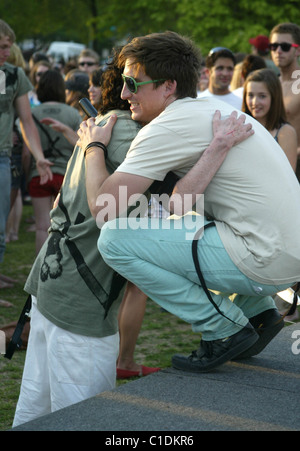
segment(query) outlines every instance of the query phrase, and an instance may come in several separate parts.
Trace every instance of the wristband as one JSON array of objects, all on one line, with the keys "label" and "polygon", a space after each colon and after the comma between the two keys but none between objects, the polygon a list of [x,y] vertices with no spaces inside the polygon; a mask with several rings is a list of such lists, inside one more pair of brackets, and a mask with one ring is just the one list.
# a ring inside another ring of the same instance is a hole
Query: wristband
[{"label": "wristband", "polygon": [[105,159],[107,158],[108,154],[107,148],[103,143],[99,142],[90,142],[86,147],[84,151],[84,157],[86,157],[86,154],[89,149],[93,147],[97,147],[102,149],[103,150]]}]

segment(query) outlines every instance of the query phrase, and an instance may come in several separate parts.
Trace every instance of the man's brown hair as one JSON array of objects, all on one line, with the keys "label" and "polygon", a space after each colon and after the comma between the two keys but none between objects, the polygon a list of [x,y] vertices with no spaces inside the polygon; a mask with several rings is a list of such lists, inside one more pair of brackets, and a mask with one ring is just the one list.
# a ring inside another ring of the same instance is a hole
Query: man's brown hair
[{"label": "man's brown hair", "polygon": [[[143,68],[145,74],[154,80],[172,80],[177,82],[176,96],[178,99],[188,97],[197,97],[197,85],[199,78],[199,72],[201,64],[201,57],[200,52],[192,41],[188,38],[171,31],[167,31],[162,33],[155,33],[140,37],[136,37],[129,43],[123,47],[119,57],[119,65],[124,67],[126,60],[130,59],[138,67]],[[163,81],[156,82],[156,87],[162,84]]]},{"label": "man's brown hair", "polygon": [[291,35],[293,40],[296,44],[300,45],[300,28],[297,24],[291,23],[281,23],[279,24],[278,24],[271,30],[270,35],[270,40],[272,36],[272,35],[276,33],[277,34],[289,34]]}]

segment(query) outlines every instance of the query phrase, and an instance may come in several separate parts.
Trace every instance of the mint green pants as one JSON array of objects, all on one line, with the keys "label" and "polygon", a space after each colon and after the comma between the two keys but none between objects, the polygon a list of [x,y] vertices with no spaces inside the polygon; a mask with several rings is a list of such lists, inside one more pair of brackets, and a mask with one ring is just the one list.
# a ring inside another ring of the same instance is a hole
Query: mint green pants
[{"label": "mint green pants", "polygon": [[[128,280],[135,284],[154,301],[171,313],[192,325],[193,331],[202,333],[203,339],[208,341],[225,338],[236,333],[248,323],[248,319],[268,309],[276,308],[271,295],[288,287],[262,285],[247,278],[233,263],[225,250],[215,226],[207,229],[198,243],[198,256],[203,275],[208,288],[220,293],[212,293],[212,298],[226,318],[219,313],[209,300],[200,284],[195,268],[192,256],[192,241],[194,234],[203,224],[203,218],[198,220],[190,216],[175,221],[160,219],[119,219],[109,222],[102,228],[98,242],[98,248],[106,263]],[[234,301],[229,297],[235,292]]]}]

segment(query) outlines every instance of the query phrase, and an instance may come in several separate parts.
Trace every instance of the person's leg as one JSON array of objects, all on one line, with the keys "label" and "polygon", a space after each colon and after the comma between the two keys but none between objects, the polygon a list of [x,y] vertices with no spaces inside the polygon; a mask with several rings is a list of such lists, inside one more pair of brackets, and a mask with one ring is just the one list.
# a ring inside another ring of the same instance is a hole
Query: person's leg
[{"label": "person's leg", "polygon": [[147,296],[138,289],[135,285],[130,282],[128,282],[119,312],[119,322],[120,344],[120,348],[117,366],[117,368],[133,371],[140,371],[140,365],[135,362],[134,357],[134,353],[137,340],[142,324],[146,307]]},{"label": "person's leg", "polygon": [[[11,181],[11,172],[10,157],[0,156],[0,191],[1,195],[0,208],[0,265],[3,261],[5,252],[6,244],[6,224],[10,209],[10,203]],[[0,290],[4,288],[8,288],[12,287],[12,280],[0,274]],[[3,304],[7,301],[2,301]]]},{"label": "person's leg", "polygon": [[19,425],[27,422],[46,414],[51,413],[51,405],[49,379],[48,358],[46,336],[46,328],[45,319],[37,309],[34,297],[33,300],[31,314],[31,325],[25,363],[22,380],[21,389],[13,423],[13,428]]},{"label": "person's leg", "polygon": [[127,379],[132,377],[145,376],[160,370],[158,367],[146,367],[135,362],[134,355],[137,340],[141,329],[146,307],[147,296],[135,285],[128,281],[127,285],[119,312],[119,318],[120,348],[117,366],[117,379]]},{"label": "person's leg", "polygon": [[10,161],[9,157],[0,156],[0,191],[1,195],[0,210],[0,263],[2,263],[4,258],[5,248],[5,242],[6,224],[10,209],[10,203],[11,181],[11,172]]},{"label": "person's leg", "polygon": [[[259,329],[259,342],[250,348],[247,356],[256,355],[267,345],[282,328],[281,319],[270,296],[287,286],[268,286],[256,283],[241,273],[228,256],[215,227],[206,230],[202,239],[198,243],[198,255],[203,274],[209,289],[219,292],[211,294],[212,298],[224,315],[219,314],[209,301],[201,287],[191,257],[191,243],[186,239],[185,226],[190,232],[191,228],[187,223],[181,230],[164,230],[161,222],[156,228],[143,220],[143,229],[133,230],[129,219],[127,228],[123,226],[117,230],[118,221],[104,226],[99,241],[99,249],[107,263],[137,285],[155,301],[174,314],[191,323],[194,331],[202,332],[203,342],[214,341],[229,337],[233,337],[246,326],[249,317],[251,326]],[[236,298],[235,302],[231,302],[230,295],[225,293],[240,293]],[[231,340],[239,345],[240,336]],[[248,337],[243,333],[242,340]],[[156,279],[156,285],[150,282]],[[150,275],[145,279],[145,274]]]},{"label": "person's leg", "polygon": [[6,229],[6,241],[9,242],[18,240],[19,231],[22,215],[23,209],[23,205],[21,193],[21,189],[17,190],[12,190],[11,201],[11,209],[8,217]]},{"label": "person's leg", "polygon": [[102,392],[111,390],[115,388],[116,380],[116,361],[118,356],[119,346],[119,333],[109,336],[101,338],[89,337],[71,333],[62,329],[56,327],[48,337],[49,355],[49,365],[51,400],[51,411],[53,412],[97,395]]},{"label": "person's leg", "polygon": [[[243,328],[248,322],[242,311],[225,296],[212,293],[212,297],[228,320],[219,314],[208,300],[196,274],[191,251],[191,238],[187,238],[186,230],[191,233],[193,229],[192,218],[184,218],[187,223],[183,224],[176,221],[146,220],[140,219],[141,227],[135,230],[132,221],[128,219],[128,227],[116,228],[118,221],[113,221],[102,228],[98,244],[100,252],[108,264],[125,277],[133,282],[148,296],[164,308],[192,325],[194,332],[201,332],[203,337],[207,340],[214,340],[226,337],[234,334]],[[239,271],[230,260],[219,239],[215,227],[206,230],[198,245],[204,277],[209,279],[208,287],[225,291],[220,284],[225,280],[225,286],[237,277],[237,285],[241,276]]]},{"label": "person's leg", "polygon": [[41,248],[46,240],[48,236],[48,230],[50,226],[50,213],[53,203],[53,196],[47,197],[32,197],[32,203],[33,207],[36,226],[36,254],[38,254]]},{"label": "person's leg", "polygon": [[19,400],[17,406],[13,426],[14,427],[44,415],[92,397],[104,391],[114,389],[116,380],[116,361],[119,349],[119,333],[101,338],[88,337],[74,334],[57,327],[43,316],[38,310],[33,302],[31,321],[31,328]]},{"label": "person's leg", "polygon": [[[189,357],[175,355],[172,360],[173,367],[186,371],[205,372],[211,370],[242,353],[252,346],[260,338],[241,311],[228,297],[212,292],[210,301],[202,287],[194,267],[191,249],[192,238],[199,227],[191,217],[175,221],[148,220],[140,219],[138,228],[136,219],[113,221],[103,227],[98,243],[99,250],[105,261],[119,273],[134,283],[146,294],[164,308],[192,325],[193,331],[202,333],[200,349]],[[234,288],[239,288],[244,277],[230,260],[214,226],[206,231],[198,243],[198,252],[204,276],[208,279],[210,288],[224,290],[230,282]],[[191,234],[192,226],[197,229]]]}]

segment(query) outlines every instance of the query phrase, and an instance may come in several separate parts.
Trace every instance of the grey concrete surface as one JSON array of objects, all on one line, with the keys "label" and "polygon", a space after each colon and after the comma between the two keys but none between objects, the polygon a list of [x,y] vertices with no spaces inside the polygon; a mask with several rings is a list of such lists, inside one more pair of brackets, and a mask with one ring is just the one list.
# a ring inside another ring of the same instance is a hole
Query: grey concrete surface
[{"label": "grey concrete surface", "polygon": [[120,431],[148,431],[154,445],[167,443],[154,443],[155,440],[166,440],[150,434],[151,431],[160,431],[163,437],[167,436],[192,436],[192,432],[201,431],[300,431],[300,323],[282,329],[280,333],[259,356],[246,361],[230,362],[211,373],[203,374],[186,373],[170,368],[123,385],[112,391],[103,393],[95,397],[27,423],[11,431],[107,431],[106,440],[116,440],[121,436]]}]

